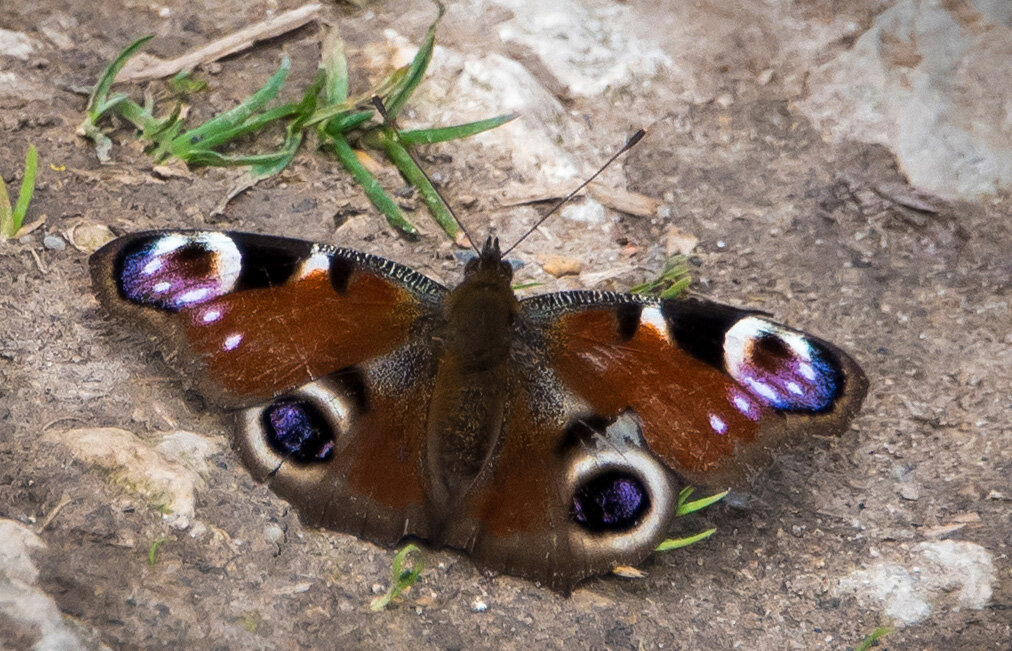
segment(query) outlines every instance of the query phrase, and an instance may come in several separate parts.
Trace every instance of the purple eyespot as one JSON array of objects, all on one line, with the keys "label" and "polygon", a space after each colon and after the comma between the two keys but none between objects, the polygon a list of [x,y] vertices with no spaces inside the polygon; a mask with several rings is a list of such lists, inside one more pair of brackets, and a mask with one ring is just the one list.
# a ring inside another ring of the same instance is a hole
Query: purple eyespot
[{"label": "purple eyespot", "polygon": [[129,301],[170,311],[175,311],[208,302],[229,292],[235,287],[241,271],[242,257],[239,250],[230,237],[221,233],[171,233],[137,241],[122,252],[117,270],[117,277],[121,294]]},{"label": "purple eyespot", "polygon": [[637,477],[620,471],[609,471],[595,477],[581,486],[573,496],[570,512],[570,517],[579,525],[593,532],[617,532],[626,531],[638,526],[650,508],[650,500],[645,487]]},{"label": "purple eyespot", "polygon": [[308,401],[293,399],[280,399],[265,410],[262,416],[267,442],[274,451],[286,458],[302,463],[326,461],[332,456],[334,448],[334,436],[331,428],[319,410]]}]

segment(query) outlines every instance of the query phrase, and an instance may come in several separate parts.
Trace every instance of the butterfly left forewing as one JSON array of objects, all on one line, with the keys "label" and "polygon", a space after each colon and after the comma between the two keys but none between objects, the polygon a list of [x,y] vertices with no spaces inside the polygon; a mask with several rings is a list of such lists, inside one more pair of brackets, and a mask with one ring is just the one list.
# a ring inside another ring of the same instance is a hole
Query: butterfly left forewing
[{"label": "butterfly left forewing", "polygon": [[227,406],[244,406],[266,401],[293,387],[395,350],[421,331],[437,309],[444,288],[412,270],[375,256],[294,239],[233,232],[157,231],[120,237],[96,252],[89,261],[98,299],[109,311],[131,320],[162,341],[173,362],[209,397]]}]

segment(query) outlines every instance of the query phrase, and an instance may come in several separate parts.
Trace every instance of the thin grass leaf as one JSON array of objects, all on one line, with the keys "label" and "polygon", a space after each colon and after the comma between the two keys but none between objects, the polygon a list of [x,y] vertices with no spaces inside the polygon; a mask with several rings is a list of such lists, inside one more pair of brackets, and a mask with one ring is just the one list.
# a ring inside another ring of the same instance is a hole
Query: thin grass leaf
[{"label": "thin grass leaf", "polygon": [[256,132],[277,121],[299,115],[300,109],[298,103],[289,103],[264,112],[237,126],[209,134],[199,143],[199,147],[186,148],[185,139],[176,139],[179,144],[176,155],[185,161],[190,162],[188,157],[197,152],[209,151],[216,147],[238,139]]},{"label": "thin grass leaf", "polygon": [[347,61],[344,51],[344,41],[338,36],[336,28],[332,28],[323,39],[321,57],[321,66],[326,76],[326,82],[324,86],[324,97],[327,105],[338,104],[345,101],[348,96],[349,82]]},{"label": "thin grass leaf", "polygon": [[[370,610],[377,612],[386,608],[390,602],[415,583],[424,568],[424,556],[420,548],[412,544],[408,544],[397,552],[394,558],[392,566],[392,577],[391,586],[385,594],[374,599],[370,605]],[[405,569],[405,560],[414,553],[415,558],[410,567]]]},{"label": "thin grass leaf", "polygon": [[149,35],[136,40],[119,53],[115,59],[105,68],[90,96],[85,110],[89,121],[93,124],[109,109],[126,96],[120,95],[109,98],[109,92],[116,76],[130,57],[155,36]]},{"label": "thin grass leaf", "polygon": [[226,111],[197,127],[184,133],[175,139],[172,145],[173,153],[177,151],[184,151],[221,132],[236,128],[244,123],[255,113],[260,110],[272,99],[277,95],[286,80],[291,64],[289,59],[284,57],[278,69],[263,87],[232,109]]},{"label": "thin grass leaf", "polygon": [[303,123],[315,112],[320,91],[324,87],[327,77],[324,71],[320,69],[316,78],[304,94],[303,98],[297,105],[297,110],[293,118],[286,127],[286,137],[281,149],[278,153],[281,155],[278,160],[272,163],[253,164],[251,172],[258,180],[277,174],[291,163],[303,140],[304,134]]},{"label": "thin grass leaf", "polygon": [[336,134],[340,136],[360,126],[371,119],[374,115],[375,111],[354,111],[337,115],[326,122],[323,128],[323,132],[328,135]]},{"label": "thin grass leaf", "polygon": [[109,92],[116,76],[128,59],[154,36],[150,35],[136,40],[119,53],[115,59],[105,68],[90,96],[85,111],[85,118],[76,130],[76,134],[92,141],[95,145],[96,155],[102,163],[110,161],[109,153],[113,142],[101,132],[97,125],[97,121],[109,110],[125,100],[126,96],[121,93],[109,98]]},{"label": "thin grass leaf", "polygon": [[693,487],[686,487],[680,492],[676,512],[676,517],[683,516],[703,509],[723,499],[730,492],[726,490],[720,493],[687,503],[688,498],[694,490]]},{"label": "thin grass leaf", "polygon": [[655,548],[654,552],[664,552],[678,549],[686,547],[701,541],[711,536],[716,532],[716,528],[713,528],[688,537],[673,539],[667,539],[663,541]]},{"label": "thin grass leaf", "polygon": [[439,194],[432,185],[428,178],[397,139],[389,127],[384,127],[379,129],[371,131],[367,135],[376,137],[366,139],[367,144],[371,141],[379,145],[411,185],[418,189],[422,199],[438,224],[447,235],[455,241],[461,229]]},{"label": "thin grass leaf", "polygon": [[157,562],[157,556],[160,549],[169,538],[163,537],[159,537],[149,546],[148,553],[148,566],[154,566]]},{"label": "thin grass leaf", "polygon": [[410,237],[417,237],[419,233],[416,227],[408,221],[396,203],[388,196],[374,176],[361,164],[352,148],[344,137],[337,135],[328,136],[335,155],[342,165],[363,189],[363,191],[373,204],[384,216],[389,224],[402,233]]},{"label": "thin grass leaf", "polygon": [[0,241],[15,237],[21,229],[27,211],[34,193],[38,160],[37,151],[33,144],[29,146],[26,156],[23,176],[16,205],[12,207],[7,189],[2,177],[0,177]]},{"label": "thin grass leaf", "polygon": [[858,644],[854,649],[854,651],[867,651],[881,638],[893,632],[891,627],[879,627],[875,629]]},{"label": "thin grass leaf", "polygon": [[475,135],[479,133],[493,129],[517,118],[518,114],[506,114],[488,119],[447,127],[403,131],[399,133],[399,139],[406,146],[412,146],[438,143],[456,139],[461,139]]},{"label": "thin grass leaf", "polygon": [[13,210],[13,218],[15,225],[15,232],[19,230],[25,216],[34,193],[38,161],[37,150],[34,145],[29,145],[26,156],[24,172],[17,203]]},{"label": "thin grass leaf", "polygon": [[13,212],[8,193],[4,182],[2,176],[0,176],[0,238],[5,240],[13,236],[17,229],[13,229]]},{"label": "thin grass leaf", "polygon": [[435,42],[435,34],[436,28],[445,11],[444,6],[440,5],[437,17],[428,30],[422,44],[412,61],[407,67],[403,80],[392,89],[388,96],[384,96],[384,105],[391,119],[395,118],[402,109],[423,78],[431,59]]},{"label": "thin grass leaf", "polygon": [[208,85],[207,81],[194,78],[191,71],[184,70],[177,73],[167,81],[168,86],[171,92],[177,96],[183,97],[204,90]]},{"label": "thin grass leaf", "polygon": [[678,254],[667,259],[661,272],[655,279],[638,285],[629,290],[630,293],[647,294],[654,294],[663,299],[673,298],[684,292],[691,283],[690,267],[686,256]]}]

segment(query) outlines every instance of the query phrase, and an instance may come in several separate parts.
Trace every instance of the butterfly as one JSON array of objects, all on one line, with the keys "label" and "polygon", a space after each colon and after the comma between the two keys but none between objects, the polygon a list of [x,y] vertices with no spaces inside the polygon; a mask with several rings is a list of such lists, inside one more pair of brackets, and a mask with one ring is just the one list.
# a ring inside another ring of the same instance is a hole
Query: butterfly
[{"label": "butterfly", "polygon": [[464,268],[461,283],[450,289],[407,267],[368,253],[295,239],[236,232],[164,230],[127,235],[110,242],[90,258],[95,293],[107,310],[157,335],[201,393],[236,413],[235,447],[253,476],[296,507],[303,521],[389,545],[409,536],[464,551],[483,568],[525,577],[565,593],[585,578],[642,562],[665,536],[676,510],[679,480],[713,488],[735,484],[769,461],[776,447],[803,437],[843,433],[859,409],[867,389],[867,379],[853,359],[829,342],[772,321],[765,313],[692,298],[659,300],[641,295],[596,291],[566,291],[518,299],[497,239],[490,238]]}]

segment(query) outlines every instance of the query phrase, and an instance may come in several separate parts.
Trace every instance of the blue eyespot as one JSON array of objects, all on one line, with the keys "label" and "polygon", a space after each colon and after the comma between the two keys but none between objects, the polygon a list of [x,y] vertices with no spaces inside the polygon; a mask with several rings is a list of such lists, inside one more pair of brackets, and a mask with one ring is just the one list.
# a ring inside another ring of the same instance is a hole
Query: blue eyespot
[{"label": "blue eyespot", "polygon": [[593,532],[622,532],[636,527],[650,509],[650,500],[646,488],[638,478],[630,474],[619,471],[610,471],[597,476],[584,484],[573,497],[569,515],[576,523]]},{"label": "blue eyespot", "polygon": [[326,461],[333,455],[335,441],[332,429],[318,409],[308,401],[293,399],[280,399],[265,410],[262,417],[267,442],[274,451],[286,458],[302,463]]}]

